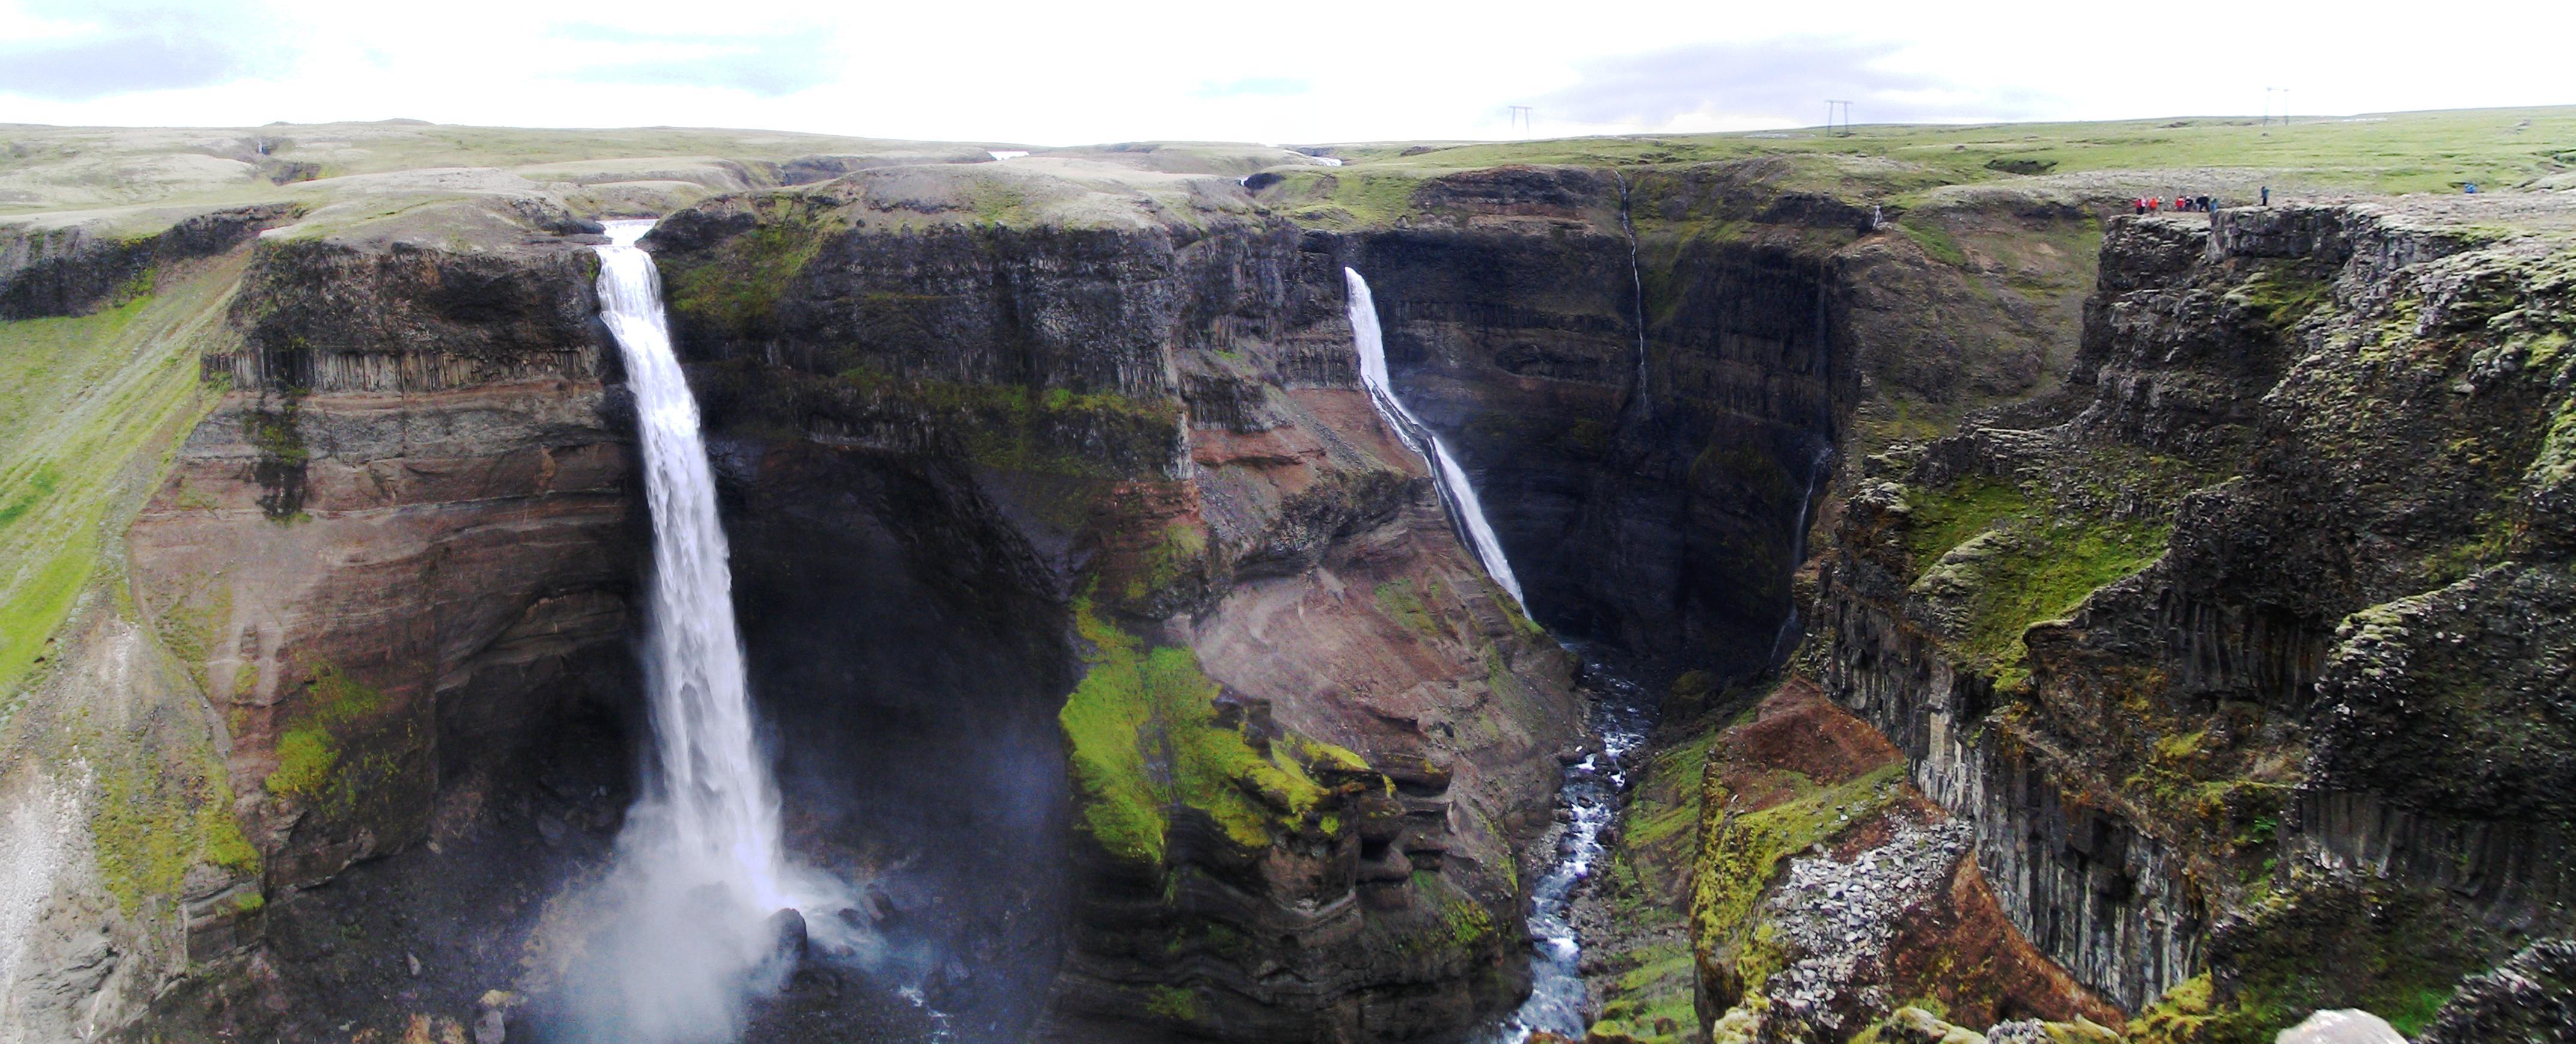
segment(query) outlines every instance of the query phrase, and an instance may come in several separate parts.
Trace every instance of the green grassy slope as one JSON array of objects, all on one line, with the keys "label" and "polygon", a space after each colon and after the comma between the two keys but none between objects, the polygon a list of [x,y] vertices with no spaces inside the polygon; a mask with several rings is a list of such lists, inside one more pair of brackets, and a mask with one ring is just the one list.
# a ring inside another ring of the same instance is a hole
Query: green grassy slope
[{"label": "green grassy slope", "polygon": [[103,570],[112,570],[123,527],[166,471],[175,448],[218,396],[199,380],[199,352],[209,338],[229,336],[222,317],[243,260],[238,256],[183,275],[90,316],[0,322],[0,717],[13,707],[46,651],[47,641]]}]

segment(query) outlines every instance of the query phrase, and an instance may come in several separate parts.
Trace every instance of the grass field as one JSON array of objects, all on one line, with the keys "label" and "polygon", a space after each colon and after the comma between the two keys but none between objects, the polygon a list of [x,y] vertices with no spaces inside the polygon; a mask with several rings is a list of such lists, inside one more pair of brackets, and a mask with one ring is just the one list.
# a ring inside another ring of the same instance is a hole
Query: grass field
[{"label": "grass field", "polygon": [[[1799,131],[1571,138],[1512,142],[1384,142],[1327,146],[1349,165],[1338,170],[1301,169],[1301,176],[1332,175],[1346,186],[1329,194],[1361,223],[1386,216],[1408,179],[1502,164],[1669,165],[1775,158],[1764,178],[1779,187],[1902,201],[1942,187],[1985,184],[2059,185],[2081,192],[2111,184],[2271,185],[2301,193],[2456,192],[2464,181],[2490,188],[2576,184],[2576,106],[2303,118],[2284,125],[2237,116],[2093,123],[1859,126],[1846,137]],[[325,199],[363,188],[359,183],[270,184],[260,164],[303,163],[323,179],[457,167],[524,169],[532,181],[587,180],[587,167],[650,179],[724,161],[776,163],[815,154],[867,154],[888,162],[979,161],[989,143],[933,143],[746,130],[667,128],[579,130],[467,127],[390,122],[227,128],[72,128],[0,126],[0,216],[115,207],[230,204],[294,198]],[[1037,155],[1104,160],[1148,170],[1235,175],[1249,172],[1268,148],[1219,143],[1143,143],[1039,151]],[[673,160],[658,175],[635,160]]]},{"label": "grass field", "polygon": [[2576,169],[2576,106],[2547,108],[2441,111],[2295,120],[2286,125],[2242,117],[2041,124],[1859,126],[1846,136],[1825,136],[1815,130],[1699,135],[1610,137],[1437,145],[1390,143],[1336,146],[1328,150],[1360,170],[1441,172],[1511,163],[1610,165],[1700,163],[1777,156],[1791,159],[1791,179],[1837,184],[1849,179],[1875,181],[1900,191],[1947,185],[2104,172],[2225,168],[2276,172],[2292,183],[2359,193],[2454,192],[2463,181],[2501,190]]},{"label": "grass field", "polygon": [[739,161],[779,162],[816,154],[884,154],[938,158],[980,157],[983,146],[969,143],[926,143],[764,131],[687,128],[573,129],[486,128],[389,121],[383,122],[231,128],[74,128],[0,125],[0,214],[172,204],[217,205],[296,198],[313,191],[298,184],[274,185],[260,164],[309,164],[302,176],[328,178],[452,167],[555,168],[530,172],[539,181],[566,177],[561,165],[608,160],[711,157]]}]

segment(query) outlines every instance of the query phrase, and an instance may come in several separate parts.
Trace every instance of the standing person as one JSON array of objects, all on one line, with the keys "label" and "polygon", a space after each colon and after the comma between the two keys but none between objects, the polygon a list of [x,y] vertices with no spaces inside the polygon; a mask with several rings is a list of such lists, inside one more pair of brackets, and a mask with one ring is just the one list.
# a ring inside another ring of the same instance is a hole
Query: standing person
[{"label": "standing person", "polygon": [[2261,187],[2261,206],[2269,207],[2269,190],[2268,185]]},{"label": "standing person", "polygon": [[2143,216],[2146,211],[2145,201],[2144,197],[2135,197],[2132,201],[2134,215]]},{"label": "standing person", "polygon": [[2198,197],[2197,208],[2203,212],[2210,212],[2214,210],[2214,201],[2213,197],[2206,195]]}]

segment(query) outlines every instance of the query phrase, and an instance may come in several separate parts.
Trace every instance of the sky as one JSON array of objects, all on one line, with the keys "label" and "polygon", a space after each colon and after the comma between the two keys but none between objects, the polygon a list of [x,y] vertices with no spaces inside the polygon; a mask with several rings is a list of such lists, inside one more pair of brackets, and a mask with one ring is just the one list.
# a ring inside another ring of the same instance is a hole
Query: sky
[{"label": "sky", "polygon": [[[1848,99],[1855,122],[1971,122],[2253,115],[2267,108],[2307,114],[2576,103],[2562,52],[2576,32],[2576,2],[2536,0],[2408,7],[2394,19],[2358,3],[2165,4],[1975,3],[1480,2],[1192,3],[800,2],[559,4],[457,0],[372,5],[329,0],[0,0],[0,123],[224,126],[401,118],[470,124],[563,127],[671,125],[749,127],[880,137],[1063,145],[1149,139],[1311,142],[1742,130],[1817,125],[1830,98]],[[1529,126],[1515,125],[1509,106],[1529,106]]]}]

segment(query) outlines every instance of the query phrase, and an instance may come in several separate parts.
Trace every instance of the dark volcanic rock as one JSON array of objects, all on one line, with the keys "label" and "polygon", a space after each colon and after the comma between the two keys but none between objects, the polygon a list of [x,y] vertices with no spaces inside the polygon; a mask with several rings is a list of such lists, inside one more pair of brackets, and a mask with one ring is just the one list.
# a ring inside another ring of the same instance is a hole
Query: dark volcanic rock
[{"label": "dark volcanic rock", "polygon": [[2576,1041],[2576,941],[2557,939],[2535,943],[2490,972],[2467,978],[2416,1040],[2417,1044],[2471,1044],[2475,1042],[2515,1042],[2519,1044],[2568,1044]]},{"label": "dark volcanic rock", "polygon": [[[1254,757],[1298,767],[1323,790],[1311,809],[1282,806],[1247,779],[1268,824],[1217,815],[1230,799],[1180,790],[1141,847],[1097,832],[1090,806],[1110,799],[1030,757],[999,777],[1076,798],[1072,808],[1015,801],[1071,820],[1028,838],[927,834],[991,860],[976,876],[1047,867],[1060,877],[1028,882],[1063,934],[1041,964],[970,963],[975,1010],[1006,1033],[1084,1041],[1175,1035],[1242,1040],[1438,1036],[1508,1004],[1523,969],[1506,863],[1553,791],[1551,753],[1574,738],[1575,718],[1562,653],[1543,643],[1462,556],[1417,461],[1389,439],[1358,391],[1335,240],[1248,215],[1031,225],[963,221],[972,210],[919,173],[888,169],[773,197],[720,200],[671,219],[651,237],[729,478],[744,490],[737,539],[747,587],[778,608],[745,616],[753,648],[883,611],[860,603],[954,606],[942,629],[991,620],[997,641],[969,662],[1053,664],[1005,670],[995,705],[950,738],[931,722],[960,687],[995,692],[993,679],[862,687],[924,694],[908,734],[965,764],[1019,745],[1052,756],[1054,715],[1083,671],[1102,672],[1104,626],[1173,654],[1186,649],[1212,684],[1209,722]],[[1030,967],[1054,972],[1034,1030],[1009,1024]],[[870,650],[878,640],[853,631],[832,640],[842,649]],[[842,569],[871,558],[902,564],[903,581],[882,568]],[[808,591],[853,592],[825,610]],[[803,672],[774,691],[829,683]],[[1318,755],[1322,742],[1349,749],[1349,761]],[[1033,708],[1047,733],[1021,733]]]},{"label": "dark volcanic rock", "polygon": [[[2533,351],[2564,336],[2564,257],[2543,246],[2498,242],[2393,208],[2350,206],[2227,211],[2212,218],[2114,219],[2072,377],[2040,427],[1975,424],[1909,458],[1911,474],[1859,490],[1842,517],[1825,590],[1833,637],[1828,688],[1906,748],[1925,792],[1978,821],[1978,853],[2015,923],[2079,977],[2133,1008],[2202,971],[2216,972],[2220,1003],[2339,1004],[2442,984],[2463,961],[2499,959],[2499,935],[2564,921],[2576,727],[2565,706],[2564,550],[2554,539],[2555,441],[2539,438],[2566,393],[2555,356]],[[2388,956],[2396,972],[2356,974],[2296,957],[2324,945]],[[2423,928],[2395,931],[2389,914],[2343,916],[2354,881],[2394,883],[2365,904]]]},{"label": "dark volcanic rock", "polygon": [[[1691,242],[1661,271],[1648,296],[1641,392],[1637,304],[1628,243],[1613,226],[1584,225],[1543,236],[1518,227],[1402,230],[1359,236],[1350,253],[1379,303],[1398,389],[1418,415],[1444,435],[1476,483],[1532,603],[1550,626],[1664,660],[1690,658],[1728,673],[1761,667],[1786,607],[1796,520],[1832,431],[1836,339],[1830,270],[1820,257],[1750,244]],[[1595,207],[1616,209],[1615,188],[1604,178],[1588,186]],[[1561,197],[1564,183],[1552,182],[1528,206]]]},{"label": "dark volcanic rock", "polygon": [[85,314],[148,290],[156,267],[224,253],[269,227],[290,219],[302,208],[288,204],[263,204],[179,215],[165,230],[130,238],[107,229],[76,225],[58,228],[0,227],[0,321]]}]

